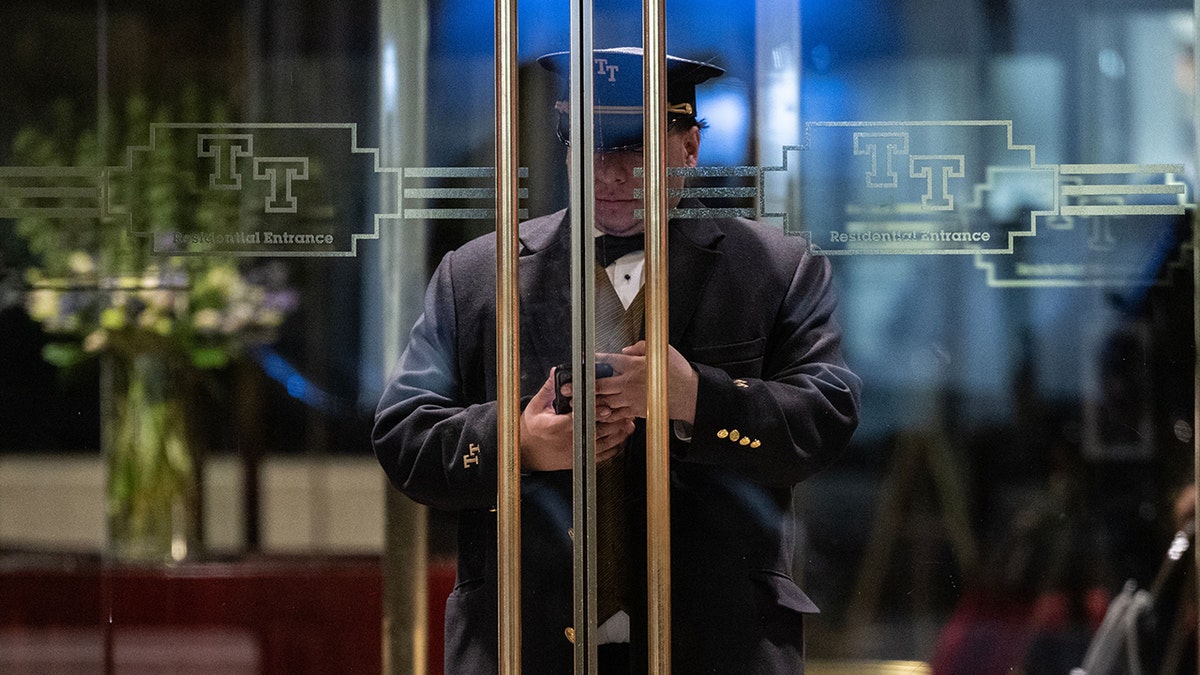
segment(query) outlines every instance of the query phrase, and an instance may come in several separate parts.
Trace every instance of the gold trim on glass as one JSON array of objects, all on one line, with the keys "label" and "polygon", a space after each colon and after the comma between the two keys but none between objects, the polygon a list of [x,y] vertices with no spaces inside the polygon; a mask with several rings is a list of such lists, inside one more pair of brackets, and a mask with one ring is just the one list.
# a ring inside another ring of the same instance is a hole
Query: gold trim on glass
[{"label": "gold trim on glass", "polygon": [[655,0],[643,4],[644,146],[643,150],[646,269],[645,323],[647,347],[647,427],[646,448],[647,550],[648,672],[652,675],[666,675],[671,672],[670,573],[669,424],[666,373],[668,333],[667,235],[666,80],[666,58],[665,1]]},{"label": "gold trim on glass", "polygon": [[497,267],[497,323],[498,489],[497,493],[498,545],[498,608],[499,672],[503,674],[519,674],[521,659],[520,526],[520,468],[519,445],[520,390],[518,278],[517,274],[519,201],[517,147],[517,0],[497,0],[495,6],[496,193]]},{"label": "gold trim on glass", "polygon": [[806,665],[805,672],[809,675],[930,675],[932,671],[929,664],[919,661],[909,661],[837,660],[811,660]]}]

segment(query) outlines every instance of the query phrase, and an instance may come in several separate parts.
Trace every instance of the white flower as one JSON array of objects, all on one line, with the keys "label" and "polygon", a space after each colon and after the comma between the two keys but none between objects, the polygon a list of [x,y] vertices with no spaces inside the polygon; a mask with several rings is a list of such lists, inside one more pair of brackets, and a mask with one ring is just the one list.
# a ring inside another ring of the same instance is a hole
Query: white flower
[{"label": "white flower", "polygon": [[93,353],[103,350],[108,345],[108,332],[102,329],[97,329],[85,337],[83,343],[83,347],[86,352]]},{"label": "white flower", "polygon": [[177,293],[173,289],[159,289],[146,292],[144,296],[148,306],[160,312],[169,312],[176,306],[175,299]]},{"label": "white flower", "polygon": [[161,285],[157,267],[150,266],[141,278],[140,283],[141,288],[146,289],[152,289],[159,288]]},{"label": "white flower", "polygon": [[45,323],[57,317],[59,313],[59,292],[48,289],[35,289],[29,292],[27,303],[27,310],[31,318],[40,323]]},{"label": "white flower", "polygon": [[156,325],[160,315],[149,307],[148,309],[143,310],[138,317],[137,324],[138,326],[152,331]]},{"label": "white flower", "polygon": [[241,281],[239,274],[233,267],[225,266],[220,266],[212,268],[208,271],[204,280],[205,285],[209,286],[225,297],[233,296],[240,291]]},{"label": "white flower", "polygon": [[252,321],[254,317],[254,310],[251,306],[243,304],[237,304],[230,308],[223,327],[224,333],[228,335],[234,335],[247,327]]},{"label": "white flower", "polygon": [[196,312],[193,318],[193,324],[196,329],[201,332],[208,333],[216,332],[221,327],[221,315],[216,309],[207,308]]},{"label": "white flower", "polygon": [[90,255],[81,251],[76,251],[71,253],[68,259],[68,263],[69,267],[74,274],[82,276],[93,274],[96,270],[96,266],[94,261]]}]

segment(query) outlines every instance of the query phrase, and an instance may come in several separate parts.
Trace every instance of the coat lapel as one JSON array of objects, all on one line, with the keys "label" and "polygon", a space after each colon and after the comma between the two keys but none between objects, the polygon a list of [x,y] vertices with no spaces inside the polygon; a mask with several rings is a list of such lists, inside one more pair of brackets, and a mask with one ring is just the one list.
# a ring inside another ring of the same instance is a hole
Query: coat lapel
[{"label": "coat lapel", "polygon": [[545,222],[531,220],[520,232],[521,246],[519,268],[522,342],[524,351],[522,355],[523,371],[540,373],[543,378],[548,374],[549,368],[566,359],[570,351],[571,329],[570,270],[570,241],[566,231],[564,213],[547,216]]},{"label": "coat lapel", "polygon": [[711,219],[673,219],[670,224],[668,250],[669,276],[669,342],[677,346],[684,344],[684,336],[709,282],[722,255],[718,246],[725,233]]}]

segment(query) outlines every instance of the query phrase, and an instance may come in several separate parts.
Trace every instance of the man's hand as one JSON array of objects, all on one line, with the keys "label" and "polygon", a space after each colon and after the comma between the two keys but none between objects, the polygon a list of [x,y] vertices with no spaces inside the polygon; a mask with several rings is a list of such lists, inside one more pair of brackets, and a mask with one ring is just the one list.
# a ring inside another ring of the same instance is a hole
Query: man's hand
[{"label": "man's hand", "polygon": [[[573,468],[573,414],[556,414],[553,409],[554,389],[554,371],[530,401],[523,412],[520,425],[521,463],[523,471],[540,471],[567,470]],[[596,425],[596,461],[600,462],[616,455],[624,446],[624,442],[634,431],[633,419],[610,419],[602,420],[598,418]]]},{"label": "man's hand", "polygon": [[[646,344],[644,340],[624,348],[620,354],[600,354],[597,359],[611,364],[616,372],[614,376],[597,380],[596,385],[597,420],[623,420],[646,416]],[[668,418],[694,424],[698,382],[698,375],[691,365],[674,347],[668,346],[667,380],[668,390]]]}]

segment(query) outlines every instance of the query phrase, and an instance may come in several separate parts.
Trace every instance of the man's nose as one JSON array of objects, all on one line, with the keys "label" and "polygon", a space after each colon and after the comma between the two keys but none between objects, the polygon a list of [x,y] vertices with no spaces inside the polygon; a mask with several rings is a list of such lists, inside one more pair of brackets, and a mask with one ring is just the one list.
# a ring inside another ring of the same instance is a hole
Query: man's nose
[{"label": "man's nose", "polygon": [[628,178],[630,173],[621,158],[611,153],[596,153],[594,156],[594,170],[597,180],[613,183],[622,182]]}]

